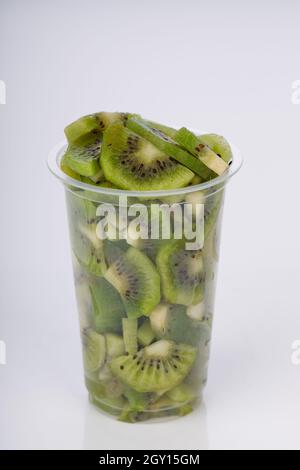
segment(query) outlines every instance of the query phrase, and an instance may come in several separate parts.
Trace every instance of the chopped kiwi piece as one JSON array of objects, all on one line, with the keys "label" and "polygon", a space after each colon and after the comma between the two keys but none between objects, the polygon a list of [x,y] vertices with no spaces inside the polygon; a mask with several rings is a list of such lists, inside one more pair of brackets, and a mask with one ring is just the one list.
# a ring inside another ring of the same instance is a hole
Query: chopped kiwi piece
[{"label": "chopped kiwi piece", "polygon": [[95,331],[91,329],[85,329],[82,333],[83,353],[84,367],[87,372],[93,372],[98,370],[103,364],[105,360],[106,354],[106,347],[105,340],[104,336],[99,334]]},{"label": "chopped kiwi piece", "polygon": [[147,346],[152,343],[155,338],[155,334],[151,326],[150,320],[149,319],[145,319],[143,323],[138,330],[138,336],[137,334],[139,344],[143,346]]},{"label": "chopped kiwi piece", "polygon": [[223,136],[215,134],[204,134],[200,136],[198,136],[198,138],[202,144],[203,143],[208,146],[228,164],[230,164],[233,158],[232,150],[230,145],[226,139]]},{"label": "chopped kiwi piece", "polygon": [[149,315],[150,313],[160,301],[160,277],[154,265],[147,256],[138,250],[131,247],[112,264],[105,274],[105,278],[117,289],[120,294],[129,318],[137,318],[144,315]]},{"label": "chopped kiwi piece", "polygon": [[78,173],[74,171],[68,166],[65,156],[63,156],[63,157],[60,164],[61,170],[70,177],[79,181],[81,181],[81,177]]},{"label": "chopped kiwi piece", "polygon": [[128,401],[130,406],[131,411],[135,411],[140,412],[144,411],[147,407],[150,398],[149,394],[144,393],[140,393],[133,389],[127,386],[124,391],[124,395]]},{"label": "chopped kiwi piece", "polygon": [[166,395],[172,400],[176,402],[187,402],[193,400],[195,397],[195,393],[192,388],[192,387],[186,384],[182,383],[176,387],[169,391],[168,391]]},{"label": "chopped kiwi piece", "polygon": [[100,333],[122,333],[122,318],[126,315],[123,303],[118,292],[116,290],[110,283],[103,278],[102,278],[97,281],[97,283],[90,286],[90,290],[92,298],[94,321],[96,329]]},{"label": "chopped kiwi piece", "polygon": [[125,318],[122,320],[123,334],[123,339],[125,347],[125,351],[130,354],[135,354],[137,351],[138,346],[137,343],[137,334],[138,324],[137,319],[133,319]]},{"label": "chopped kiwi piece", "polygon": [[157,128],[151,127],[144,121],[136,119],[129,119],[125,122],[127,127],[141,137],[149,141],[161,151],[173,158],[171,160],[175,160],[193,172],[206,179],[209,179],[213,176],[212,173],[202,161],[184,149],[170,137]]},{"label": "chopped kiwi piece", "polygon": [[177,130],[173,128],[162,124],[154,121],[149,121],[148,119],[147,124],[152,128],[153,128],[157,129],[173,139],[174,139],[175,136],[177,132]]},{"label": "chopped kiwi piece", "polygon": [[100,165],[99,161],[101,150],[101,144],[98,139],[86,140],[88,141],[83,140],[76,144],[70,144],[65,153],[63,159],[64,163],[71,169],[78,174],[85,177],[94,177],[99,174],[100,170]]},{"label": "chopped kiwi piece", "polygon": [[180,344],[178,345],[171,341],[161,340],[141,350],[134,355],[122,356],[111,361],[110,367],[114,375],[119,378],[122,382],[128,385],[135,390],[142,393],[151,392],[157,392],[163,390],[169,390],[181,383],[190,371],[196,358],[197,349],[188,345]]},{"label": "chopped kiwi piece", "polygon": [[158,338],[171,340],[177,343],[182,343],[189,344],[193,346],[198,346],[200,342],[202,331],[200,328],[199,323],[194,321],[186,315],[186,309],[183,305],[161,304],[151,313],[150,318],[151,326]]},{"label": "chopped kiwi piece", "polygon": [[103,243],[104,254],[106,260],[109,265],[113,264],[114,262],[128,250],[129,246],[126,242],[125,240],[120,240],[112,241],[108,239],[105,239]]},{"label": "chopped kiwi piece", "polygon": [[218,155],[209,147],[205,144],[194,134],[186,128],[182,127],[176,134],[174,138],[178,144],[185,148],[194,155],[209,169],[210,173],[210,177],[213,178],[222,175],[228,168],[228,164]]},{"label": "chopped kiwi piece", "polygon": [[122,355],[126,352],[123,338],[120,336],[112,333],[108,333],[105,335],[106,343],[107,356],[111,358],[117,357]]},{"label": "chopped kiwi piece", "polygon": [[71,241],[72,249],[77,260],[87,271],[96,276],[102,276],[106,270],[106,265],[103,250],[103,242],[97,237],[96,230],[96,206],[90,201],[81,197],[71,192],[67,192],[66,195],[69,214]]},{"label": "chopped kiwi piece", "polygon": [[[192,180],[194,173],[187,168],[171,158],[170,156],[147,140],[135,134],[128,129],[120,122],[116,122],[108,128],[104,134],[101,157],[101,165],[106,179],[118,187],[129,190],[154,190],[177,189],[185,186]],[[197,163],[197,158],[190,156],[191,159]]]},{"label": "chopped kiwi piece", "polygon": [[70,145],[87,136],[91,137],[94,136],[101,140],[104,131],[111,124],[117,120],[124,119],[126,115],[123,113],[115,113],[101,112],[84,116],[69,125],[65,129],[65,134]]},{"label": "chopped kiwi piece", "polygon": [[174,240],[161,247],[157,256],[157,265],[161,278],[163,295],[165,300],[170,303],[188,305],[193,305],[199,303],[203,298],[204,293],[203,286],[204,275],[202,254],[201,250],[185,250],[184,241],[178,240]]}]

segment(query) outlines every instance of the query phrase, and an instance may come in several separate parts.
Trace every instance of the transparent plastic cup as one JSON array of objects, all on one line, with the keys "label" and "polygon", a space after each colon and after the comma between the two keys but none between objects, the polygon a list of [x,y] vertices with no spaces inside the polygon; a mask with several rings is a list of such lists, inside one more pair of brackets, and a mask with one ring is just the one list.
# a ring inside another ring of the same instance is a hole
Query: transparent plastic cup
[{"label": "transparent plastic cup", "polygon": [[[208,182],[177,190],[163,191],[124,191],[90,185],[67,176],[60,168],[60,160],[66,148],[66,144],[61,144],[51,151],[48,161],[49,170],[64,184],[67,205],[76,292],[78,306],[85,372],[85,382],[91,402],[99,408],[124,421],[131,422],[185,415],[193,410],[201,401],[203,389],[207,381],[207,374],[214,307],[222,216],[226,184],[241,167],[242,161],[239,151],[233,146],[233,161],[226,174]],[[142,205],[149,216],[147,229],[148,237],[138,237],[137,232],[141,235],[143,220],[132,232],[133,210]],[[195,234],[199,230],[198,245],[188,245],[184,225],[188,217]],[[101,222],[108,206],[115,217],[106,220],[105,231]],[[153,219],[159,225],[159,232],[151,232]],[[195,217],[201,213],[204,224],[196,225]],[[163,220],[170,233],[162,231]],[[162,206],[170,211],[162,212]]]}]

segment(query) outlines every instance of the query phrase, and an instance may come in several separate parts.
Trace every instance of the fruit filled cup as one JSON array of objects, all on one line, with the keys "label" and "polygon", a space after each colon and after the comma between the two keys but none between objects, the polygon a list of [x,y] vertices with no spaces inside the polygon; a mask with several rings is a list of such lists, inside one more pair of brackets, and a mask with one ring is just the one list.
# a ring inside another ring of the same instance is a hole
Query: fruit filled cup
[{"label": "fruit filled cup", "polygon": [[178,130],[128,113],[97,113],[80,118],[65,128],[67,144],[60,145],[49,157],[49,168],[65,185],[82,343],[85,380],[91,402],[101,409],[126,422],[134,422],[160,417],[183,416],[191,412],[200,401],[206,380],[211,336],[224,190],[227,180],[240,169],[241,157],[224,138],[215,134],[195,133],[184,127]]}]

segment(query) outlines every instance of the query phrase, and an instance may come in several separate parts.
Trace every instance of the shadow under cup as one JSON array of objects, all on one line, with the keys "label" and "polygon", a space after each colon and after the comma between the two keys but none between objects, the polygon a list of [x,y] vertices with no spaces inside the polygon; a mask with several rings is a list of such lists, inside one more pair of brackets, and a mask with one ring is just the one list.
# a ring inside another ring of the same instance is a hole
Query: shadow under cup
[{"label": "shadow under cup", "polygon": [[123,191],[89,185],[71,178],[60,170],[60,160],[66,148],[63,144],[50,153],[48,164],[53,174],[63,182],[65,189],[82,344],[85,379],[91,402],[101,409],[126,422],[186,415],[199,403],[206,382],[214,308],[214,304],[225,186],[241,165],[240,153],[233,146],[234,160],[227,173],[209,182],[177,190],[165,191]]}]

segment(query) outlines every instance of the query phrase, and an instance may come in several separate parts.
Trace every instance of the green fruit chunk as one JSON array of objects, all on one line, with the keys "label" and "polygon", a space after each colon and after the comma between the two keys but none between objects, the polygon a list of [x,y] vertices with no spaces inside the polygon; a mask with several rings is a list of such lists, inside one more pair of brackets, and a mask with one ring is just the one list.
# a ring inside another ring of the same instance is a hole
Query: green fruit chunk
[{"label": "green fruit chunk", "polygon": [[103,242],[97,237],[96,230],[96,206],[90,201],[80,197],[80,193],[78,193],[78,197],[75,193],[67,192],[66,195],[69,215],[70,229],[72,249],[77,260],[85,269],[96,276],[102,276],[106,270],[106,265],[103,250]]},{"label": "green fruit chunk", "polygon": [[121,336],[111,333],[107,333],[105,336],[106,341],[107,355],[108,357],[112,358],[120,356],[126,353],[123,339]]},{"label": "green fruit chunk", "polygon": [[201,250],[185,250],[184,243],[180,240],[174,240],[166,245],[162,246],[157,255],[157,267],[161,277],[162,287],[164,299],[170,303],[186,305],[193,305],[199,303],[203,298],[203,283],[204,275],[202,254]]},{"label": "green fruit chunk", "polygon": [[123,303],[118,293],[110,283],[103,278],[98,280],[97,284],[89,286],[92,298],[94,321],[96,329],[99,333],[122,333],[122,318],[126,315]]},{"label": "green fruit chunk", "polygon": [[[191,171],[172,159],[170,156],[144,138],[138,136],[125,127],[121,122],[116,122],[108,128],[104,134],[101,157],[101,165],[106,179],[118,187],[129,190],[153,190],[176,189],[186,186],[192,179],[195,174]],[[197,158],[190,156],[191,159],[197,163]]]},{"label": "green fruit chunk", "polygon": [[138,330],[138,340],[139,344],[143,346],[147,346],[152,343],[155,337],[155,334],[151,326],[149,319],[146,319]]},{"label": "green fruit chunk", "polygon": [[87,136],[94,136],[101,140],[103,133],[108,126],[117,120],[126,118],[124,113],[113,113],[101,112],[84,116],[75,121],[69,125],[65,129],[65,134],[70,145]]},{"label": "green fruit chunk", "polygon": [[137,318],[144,315],[149,315],[150,313],[160,301],[160,278],[155,267],[148,257],[137,249],[130,247],[126,253],[122,254],[108,270],[105,274],[105,278],[115,287],[120,294],[126,309],[128,317],[133,318]]},{"label": "green fruit chunk", "polygon": [[161,304],[150,314],[150,321],[153,330],[159,338],[171,340],[177,343],[183,343],[195,346],[199,346],[202,336],[202,327],[200,323],[189,318],[186,313],[186,307],[179,305]]},{"label": "green fruit chunk", "polygon": [[144,393],[140,393],[133,389],[129,387],[125,387],[124,394],[123,392],[124,395],[127,399],[129,403],[131,411],[142,412],[146,409],[149,402],[149,395]]},{"label": "green fruit chunk", "polygon": [[187,402],[193,400],[195,397],[195,393],[192,388],[192,387],[188,385],[183,383],[172,389],[172,390],[168,391],[166,395],[172,400],[176,402]]},{"label": "green fruit chunk", "polygon": [[99,174],[100,170],[100,166],[99,161],[101,150],[101,145],[98,140],[94,141],[88,141],[84,141],[77,144],[71,144],[64,155],[63,159],[66,165],[75,172],[80,175],[86,177],[94,177]]},{"label": "green fruit chunk", "polygon": [[182,127],[176,134],[175,138],[176,142],[186,149],[191,153],[197,157],[207,167],[209,171],[209,176],[212,178],[222,175],[228,168],[227,163],[212,150],[212,149],[202,142],[203,141],[186,128]]},{"label": "green fruit chunk", "polygon": [[126,125],[129,129],[150,142],[160,150],[174,159],[182,165],[189,169],[193,172],[206,179],[212,178],[212,173],[203,162],[184,149],[170,137],[157,128],[151,127],[145,121],[134,119],[127,119]]},{"label": "green fruit chunk", "polygon": [[200,136],[198,136],[198,137],[201,143],[203,143],[208,146],[228,164],[232,161],[233,157],[232,150],[230,145],[226,139],[222,136],[215,134],[204,134]]},{"label": "green fruit chunk", "polygon": [[82,336],[83,348],[83,353],[84,367],[87,372],[94,372],[98,370],[103,364],[105,360],[106,354],[106,349],[105,340],[104,336],[99,334],[95,331],[91,329],[83,330]]},{"label": "green fruit chunk", "polygon": [[164,390],[169,390],[180,384],[190,371],[196,358],[197,353],[197,349],[185,344],[177,345],[171,341],[161,340],[141,350],[134,355],[122,356],[111,361],[110,367],[114,375],[119,378],[122,382],[128,385],[135,390],[142,393],[151,392],[158,392]]},{"label": "green fruit chunk", "polygon": [[61,169],[64,173],[70,177],[79,181],[81,181],[81,176],[70,168],[67,163],[65,157],[63,157],[60,164]]},{"label": "green fruit chunk", "polygon": [[137,319],[131,319],[125,318],[122,320],[123,332],[123,338],[125,347],[125,351],[130,354],[135,354],[137,351],[138,346],[137,343],[137,330],[138,326]]}]

